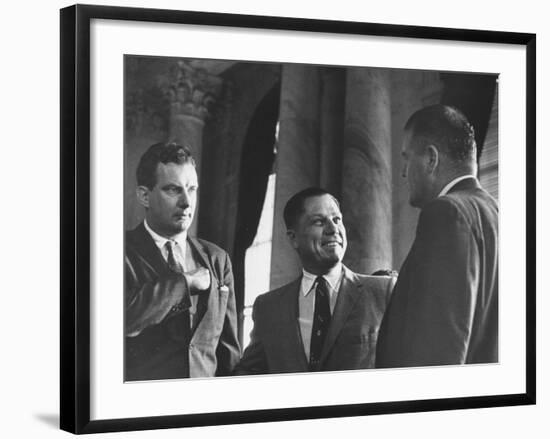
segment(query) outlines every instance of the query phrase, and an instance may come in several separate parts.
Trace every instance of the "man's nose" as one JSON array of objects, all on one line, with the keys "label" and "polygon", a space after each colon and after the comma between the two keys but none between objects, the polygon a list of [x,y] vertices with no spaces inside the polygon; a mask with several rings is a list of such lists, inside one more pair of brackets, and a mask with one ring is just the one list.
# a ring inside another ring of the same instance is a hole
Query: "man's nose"
[{"label": "man's nose", "polygon": [[327,220],[325,224],[325,233],[329,234],[333,234],[337,232],[338,228],[338,227],[333,220]]},{"label": "man's nose", "polygon": [[186,190],[183,190],[178,200],[178,205],[181,207],[188,207],[189,205],[189,195]]}]

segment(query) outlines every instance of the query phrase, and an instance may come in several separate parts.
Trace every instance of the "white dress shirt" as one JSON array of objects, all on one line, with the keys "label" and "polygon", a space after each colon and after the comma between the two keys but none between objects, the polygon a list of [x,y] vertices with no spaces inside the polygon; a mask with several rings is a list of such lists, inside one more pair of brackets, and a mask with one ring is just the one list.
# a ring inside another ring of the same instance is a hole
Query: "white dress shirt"
[{"label": "white dress shirt", "polygon": [[[313,318],[315,306],[315,292],[317,285],[316,278],[318,277],[304,270],[299,295],[299,314],[298,318],[303,345],[306,356],[309,362],[310,353],[311,334],[313,323]],[[337,299],[342,279],[343,273],[342,265],[340,264],[327,274],[323,276],[329,285],[330,309],[331,315],[333,314]]]},{"label": "white dress shirt", "polygon": [[150,228],[146,220],[144,220],[144,226],[147,231],[151,236],[156,245],[159,249],[166,262],[168,259],[168,251],[166,247],[166,243],[171,240],[175,259],[181,264],[185,272],[185,262],[186,258],[185,257],[187,249],[186,237],[186,233],[183,233],[174,237],[170,239],[164,237],[158,234]]},{"label": "white dress shirt", "polygon": [[445,186],[443,188],[437,197],[441,197],[445,195],[458,183],[463,180],[471,178],[476,179],[478,179],[473,175],[469,174],[467,175],[459,176],[451,181]]}]

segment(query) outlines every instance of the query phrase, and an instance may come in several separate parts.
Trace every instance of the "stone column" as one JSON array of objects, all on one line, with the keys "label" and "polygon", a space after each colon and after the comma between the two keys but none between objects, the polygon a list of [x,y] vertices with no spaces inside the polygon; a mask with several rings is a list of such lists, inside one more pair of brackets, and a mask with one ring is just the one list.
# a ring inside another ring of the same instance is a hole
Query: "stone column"
[{"label": "stone column", "polygon": [[345,96],[346,68],[322,67],[321,72],[320,115],[320,186],[330,192],[340,200],[341,194],[341,187],[343,144],[343,133],[345,106]]},{"label": "stone column", "polygon": [[[202,150],[203,144],[202,140],[205,123],[215,99],[221,88],[222,80],[218,77],[209,73],[206,69],[193,67],[187,60],[180,60],[173,65],[167,75],[160,79],[161,85],[170,104],[170,140],[188,146],[191,150],[194,158],[199,179],[199,187],[204,179],[202,168]],[[198,199],[194,222],[189,231],[189,235],[196,235],[199,213],[199,201]]]},{"label": "stone column", "polygon": [[[234,112],[233,105],[233,83],[224,78],[222,90],[216,100],[216,104],[208,122],[208,128],[204,133],[202,153],[201,157],[202,165],[202,174],[206,177],[203,181],[200,192],[201,204],[201,211],[199,231],[199,236],[220,245],[224,249],[232,256],[234,236],[236,210],[234,198],[238,195],[232,195],[235,191],[228,179],[230,172],[230,161],[233,157],[232,135],[235,130],[232,117]],[[221,222],[220,218],[225,218]]]},{"label": "stone column", "polygon": [[300,272],[301,266],[298,257],[288,242],[283,216],[283,209],[289,198],[297,192],[307,187],[319,184],[319,72],[317,67],[304,65],[284,64],[282,70],[281,98],[276,166],[276,179],[271,268],[271,288],[275,288],[295,279]]},{"label": "stone column", "polygon": [[390,78],[388,70],[367,68],[350,68],[347,72],[346,95],[346,110],[344,126],[344,150],[342,178],[342,206],[344,222],[347,230],[348,242],[345,263],[353,270],[361,273],[370,274],[378,269],[391,268],[392,258],[392,241],[391,148],[391,123]]}]

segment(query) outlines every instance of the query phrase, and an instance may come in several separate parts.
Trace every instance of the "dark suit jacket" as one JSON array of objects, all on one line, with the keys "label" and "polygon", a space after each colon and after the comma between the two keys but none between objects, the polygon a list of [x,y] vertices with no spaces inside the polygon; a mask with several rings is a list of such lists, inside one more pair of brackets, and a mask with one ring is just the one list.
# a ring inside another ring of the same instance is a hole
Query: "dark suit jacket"
[{"label": "dark suit jacket", "polygon": [[[393,284],[392,277],[358,275],[344,267],[344,273],[328,333],[323,347],[318,370],[325,371],[374,368],[375,348],[378,330]],[[238,375],[272,373],[303,372],[310,370],[303,346],[298,319],[298,301],[301,278],[287,285],[258,297],[253,306],[254,327],[251,336],[251,341],[235,371]]]},{"label": "dark suit jacket", "polygon": [[144,225],[140,225],[126,234],[125,279],[125,380],[142,380],[229,375],[240,358],[240,349],[237,332],[237,320],[233,276],[230,260],[226,252],[215,245],[203,240],[188,238],[188,242],[198,263],[211,271],[211,286],[209,290],[200,293],[197,306],[196,321],[193,328],[185,327],[183,315],[191,304],[189,293],[184,277],[169,270],[163,257]]},{"label": "dark suit jacket", "polygon": [[446,365],[468,363],[489,363],[498,361],[498,204],[473,178],[458,182],[447,195],[437,198],[424,207],[420,215],[415,240],[399,274],[392,298],[381,327],[377,351],[377,367],[398,367],[432,365]]}]

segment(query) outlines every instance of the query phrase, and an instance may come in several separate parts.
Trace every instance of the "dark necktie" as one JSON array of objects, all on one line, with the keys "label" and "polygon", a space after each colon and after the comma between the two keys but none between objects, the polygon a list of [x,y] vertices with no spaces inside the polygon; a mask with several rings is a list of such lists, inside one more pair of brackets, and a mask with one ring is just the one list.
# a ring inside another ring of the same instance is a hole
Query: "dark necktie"
[{"label": "dark necktie", "polygon": [[[173,247],[174,243],[171,241],[167,241],[165,245],[167,252],[167,264],[170,270],[174,272],[179,274],[183,274],[184,270],[182,266],[179,262],[175,257]],[[185,327],[190,328],[190,316],[189,309],[184,309],[181,302],[172,307],[171,313],[181,313],[183,319],[187,322],[184,322]]]},{"label": "dark necktie", "polygon": [[310,370],[318,370],[322,350],[324,343],[331,321],[329,287],[327,281],[321,276],[316,279],[317,285],[315,295],[315,302],[310,349]]}]

